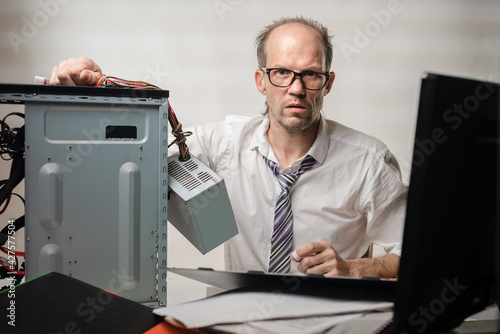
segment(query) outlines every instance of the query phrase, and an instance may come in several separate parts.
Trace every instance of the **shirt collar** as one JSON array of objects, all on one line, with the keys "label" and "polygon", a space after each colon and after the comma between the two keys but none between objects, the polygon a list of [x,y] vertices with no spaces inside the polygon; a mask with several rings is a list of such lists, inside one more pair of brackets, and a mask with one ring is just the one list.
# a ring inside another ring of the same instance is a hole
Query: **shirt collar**
[{"label": "shirt collar", "polygon": [[[309,150],[306,155],[310,155],[320,164],[322,164],[326,158],[330,143],[329,138],[329,129],[325,118],[321,115],[317,138]],[[277,160],[269,143],[266,135],[269,125],[269,117],[267,116],[263,118],[261,123],[253,135],[250,145],[250,150],[257,150],[262,155],[268,159],[277,162]],[[303,160],[304,157],[298,160]]]},{"label": "shirt collar", "polygon": [[269,126],[269,117],[263,117],[259,125],[253,135],[252,139],[250,143],[250,150],[257,150],[262,156],[268,157],[270,151],[272,151],[269,144],[266,133]]}]

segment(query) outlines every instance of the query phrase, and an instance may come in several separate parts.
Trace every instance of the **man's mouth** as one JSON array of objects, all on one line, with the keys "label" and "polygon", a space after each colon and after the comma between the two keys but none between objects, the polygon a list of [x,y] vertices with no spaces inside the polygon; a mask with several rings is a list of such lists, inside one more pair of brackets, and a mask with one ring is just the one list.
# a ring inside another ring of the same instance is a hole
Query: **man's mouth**
[{"label": "man's mouth", "polygon": [[305,110],[306,108],[305,106],[299,103],[290,103],[286,105],[286,108],[295,112],[301,112]]}]

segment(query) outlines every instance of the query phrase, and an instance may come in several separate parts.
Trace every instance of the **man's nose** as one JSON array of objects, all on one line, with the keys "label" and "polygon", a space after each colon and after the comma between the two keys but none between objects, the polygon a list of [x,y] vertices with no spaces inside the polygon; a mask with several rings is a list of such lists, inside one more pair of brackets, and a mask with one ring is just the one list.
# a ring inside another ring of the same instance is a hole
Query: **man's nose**
[{"label": "man's nose", "polygon": [[305,94],[306,89],[305,88],[301,77],[297,75],[293,78],[291,85],[289,87],[289,92],[293,94]]}]

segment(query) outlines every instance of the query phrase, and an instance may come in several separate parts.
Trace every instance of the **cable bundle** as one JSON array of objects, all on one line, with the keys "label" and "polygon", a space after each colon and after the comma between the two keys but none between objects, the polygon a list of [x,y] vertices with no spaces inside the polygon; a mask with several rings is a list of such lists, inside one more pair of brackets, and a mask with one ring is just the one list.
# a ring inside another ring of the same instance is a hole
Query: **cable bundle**
[{"label": "cable bundle", "polygon": [[24,156],[24,126],[17,128],[12,128],[6,123],[6,119],[11,116],[16,116],[24,118],[24,114],[15,112],[7,115],[0,121],[0,155],[3,160],[10,160],[17,156]]},{"label": "cable bundle", "polygon": [[10,116],[15,115],[24,118],[24,115],[20,113],[10,113],[0,121],[0,155],[1,159],[7,161],[12,160],[11,168],[10,172],[9,179],[0,181],[0,205],[6,203],[3,209],[0,210],[0,214],[4,212],[8,206],[13,189],[15,188],[24,177],[24,169],[25,165],[24,154],[24,125],[19,128],[12,128],[6,123],[6,119]]},{"label": "cable bundle", "polygon": [[[169,147],[174,144],[178,144],[180,155],[180,161],[190,160],[189,149],[186,143],[186,137],[193,133],[188,131],[182,131],[182,126],[179,122],[169,102],[168,107],[169,112],[168,115],[169,122],[172,128],[172,133],[176,139],[167,146]],[[144,81],[132,81],[119,78],[118,77],[108,76],[101,74],[96,85],[98,87],[115,87],[120,88],[143,89],[147,89],[162,90],[159,87]]]},{"label": "cable bundle", "polygon": [[[24,148],[25,142],[25,135],[24,126],[17,128],[11,128],[7,123],[7,118],[11,116],[16,116],[24,118],[24,114],[20,113],[10,113],[0,121],[0,156],[2,160],[8,161],[12,161],[9,178],[5,180],[0,180],[0,215],[5,213],[11,201],[12,194],[19,197],[24,205],[24,199],[19,195],[12,192],[24,177],[25,165],[25,152]],[[19,256],[24,257],[24,252],[13,251],[11,242],[14,234],[25,225],[24,220],[24,216],[10,222],[0,232],[0,250],[8,256],[0,259],[0,278],[5,278],[8,274],[15,279],[17,285],[24,275],[24,261],[21,265],[17,258]]]},{"label": "cable bundle", "polygon": [[171,143],[167,146],[169,147],[174,144],[178,144],[180,155],[179,159],[182,161],[186,161],[190,159],[189,149],[186,143],[186,137],[191,135],[193,133],[189,131],[182,131],[182,125],[178,121],[174,111],[169,102],[168,106],[169,110],[169,122],[172,128],[172,133],[176,139]]},{"label": "cable bundle", "polygon": [[101,74],[96,85],[98,87],[116,87],[121,88],[144,89],[149,89],[162,90],[159,87],[144,81],[132,81],[119,78],[118,77],[108,76]]}]

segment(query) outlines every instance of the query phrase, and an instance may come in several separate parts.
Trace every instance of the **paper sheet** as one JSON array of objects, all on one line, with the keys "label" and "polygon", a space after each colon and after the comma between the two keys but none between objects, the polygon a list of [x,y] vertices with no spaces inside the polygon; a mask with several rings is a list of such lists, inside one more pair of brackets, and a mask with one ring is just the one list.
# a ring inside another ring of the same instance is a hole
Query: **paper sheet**
[{"label": "paper sheet", "polygon": [[360,317],[356,319],[351,319],[341,323],[333,328],[326,333],[328,334],[348,334],[371,333],[379,333],[379,331],[385,328],[392,321],[393,315],[393,311],[388,311],[384,312],[376,312],[365,314]]},{"label": "paper sheet", "polygon": [[210,329],[222,333],[259,334],[315,334],[319,333],[334,334],[357,334],[362,333],[371,334],[377,334],[383,329],[392,321],[393,311],[387,311],[385,312],[361,313],[327,316],[300,318],[296,319],[274,320],[268,320],[255,322],[236,324],[228,324],[211,326],[203,329]]},{"label": "paper sheet", "polygon": [[217,324],[244,323],[270,319],[300,318],[324,315],[334,315],[365,312],[375,310],[386,310],[392,308],[393,302],[375,301],[357,301],[291,294],[284,294],[280,292],[232,292],[184,304],[156,309],[154,313],[160,316],[173,318],[182,323],[189,328],[196,328],[212,326]]},{"label": "paper sheet", "polygon": [[336,325],[346,321],[361,317],[364,313],[352,313],[354,314],[334,315],[330,316],[310,317],[290,319],[280,320],[271,320],[255,322],[251,322],[250,325],[256,328],[267,331],[271,333],[282,334],[280,333],[295,334],[305,334],[322,333]]}]

